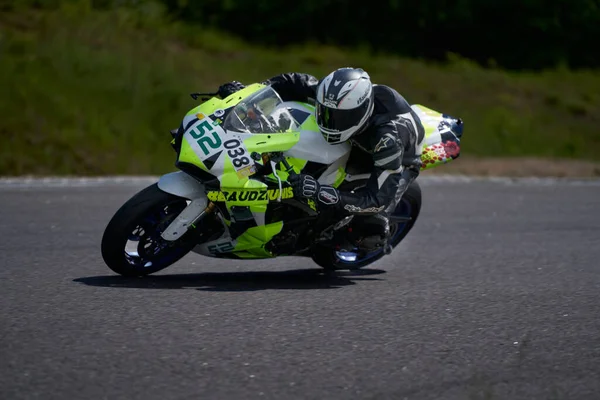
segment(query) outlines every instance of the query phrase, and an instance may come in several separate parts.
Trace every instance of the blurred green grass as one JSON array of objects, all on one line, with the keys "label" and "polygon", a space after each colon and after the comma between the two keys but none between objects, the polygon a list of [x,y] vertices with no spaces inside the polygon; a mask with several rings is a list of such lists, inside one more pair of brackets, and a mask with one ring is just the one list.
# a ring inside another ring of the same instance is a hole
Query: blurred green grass
[{"label": "blurred green grass", "polygon": [[219,84],[235,79],[247,83],[261,80],[282,72],[301,71],[320,77],[341,66],[359,66],[365,68],[375,82],[393,86],[412,103],[419,103],[465,120],[465,133],[462,149],[464,155],[484,157],[511,157],[532,156],[600,161],[600,71],[571,71],[562,69],[533,73],[517,73],[479,67],[456,56],[443,65],[373,53],[362,47],[351,53],[323,45],[309,44],[282,49],[259,48],[232,37],[203,28],[167,22],[158,6],[150,5],[136,9],[93,10],[84,2],[74,2],[54,11],[24,9],[0,14],[0,175],[41,174],[80,175],[161,173],[174,169],[174,154],[170,147],[168,130],[177,127],[186,111],[198,104],[187,95],[194,91],[215,91]]}]

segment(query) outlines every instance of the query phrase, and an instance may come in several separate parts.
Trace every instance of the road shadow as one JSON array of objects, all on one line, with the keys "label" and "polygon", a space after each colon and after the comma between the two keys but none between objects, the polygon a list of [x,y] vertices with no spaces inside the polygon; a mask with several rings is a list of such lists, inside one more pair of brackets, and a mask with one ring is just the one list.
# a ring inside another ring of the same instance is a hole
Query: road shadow
[{"label": "road shadow", "polygon": [[158,275],[136,278],[129,278],[116,275],[108,276],[94,276],[78,278],[72,281],[91,286],[102,287],[146,289],[193,289],[205,291],[227,291],[231,292],[264,290],[271,289],[293,289],[297,290],[320,289],[336,289],[346,286],[355,285],[357,281],[369,281],[380,280],[368,276],[386,273],[385,271],[376,269],[364,269],[353,271],[339,271],[328,273],[321,269],[299,269],[300,270],[241,272],[205,273],[162,275]]}]

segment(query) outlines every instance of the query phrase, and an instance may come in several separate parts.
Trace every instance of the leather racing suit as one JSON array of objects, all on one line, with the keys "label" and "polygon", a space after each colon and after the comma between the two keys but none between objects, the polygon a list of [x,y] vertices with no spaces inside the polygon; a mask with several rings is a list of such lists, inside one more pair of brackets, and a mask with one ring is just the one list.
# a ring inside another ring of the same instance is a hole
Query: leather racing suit
[{"label": "leather racing suit", "polygon": [[[374,84],[374,110],[364,129],[349,140],[353,147],[348,164],[348,168],[358,168],[361,173],[370,173],[366,187],[353,193],[344,191],[339,191],[339,201],[333,206],[340,215],[354,215],[353,224],[364,236],[377,235],[387,238],[389,231],[387,213],[392,212],[411,182],[415,180],[420,173],[422,144],[425,134],[424,128],[418,116],[411,108],[408,102],[395,90],[387,86]],[[314,102],[319,81],[312,75],[300,73],[286,73],[269,78],[263,83],[272,87],[284,101]]]}]

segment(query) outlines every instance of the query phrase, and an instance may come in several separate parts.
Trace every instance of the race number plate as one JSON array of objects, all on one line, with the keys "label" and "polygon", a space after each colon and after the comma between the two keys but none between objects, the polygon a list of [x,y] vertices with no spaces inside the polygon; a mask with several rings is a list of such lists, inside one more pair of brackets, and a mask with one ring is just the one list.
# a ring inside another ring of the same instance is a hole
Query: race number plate
[{"label": "race number plate", "polygon": [[233,137],[223,142],[223,146],[226,150],[227,154],[230,158],[233,166],[237,174],[240,179],[246,177],[250,176],[256,173],[256,168],[245,146],[241,137],[233,135]]}]

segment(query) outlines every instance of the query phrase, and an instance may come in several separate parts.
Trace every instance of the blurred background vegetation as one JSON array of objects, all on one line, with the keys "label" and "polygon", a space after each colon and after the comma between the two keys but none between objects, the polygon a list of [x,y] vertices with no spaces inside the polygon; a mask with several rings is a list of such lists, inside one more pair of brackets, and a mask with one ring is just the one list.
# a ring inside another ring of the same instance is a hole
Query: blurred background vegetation
[{"label": "blurred background vegetation", "polygon": [[496,1],[458,0],[452,3],[443,0],[359,2],[348,0],[307,0],[300,2],[229,0],[152,0],[0,0],[0,166],[0,175],[41,174],[157,174],[175,169],[168,130],[178,126],[185,112],[197,104],[187,94],[193,91],[213,91],[222,83],[235,79],[249,84],[282,72],[301,71],[320,77],[341,66],[360,66],[367,70],[375,82],[393,86],[409,100],[465,119],[463,157],[538,157],[600,161],[600,58],[597,41],[600,36],[600,0],[514,0]]}]

